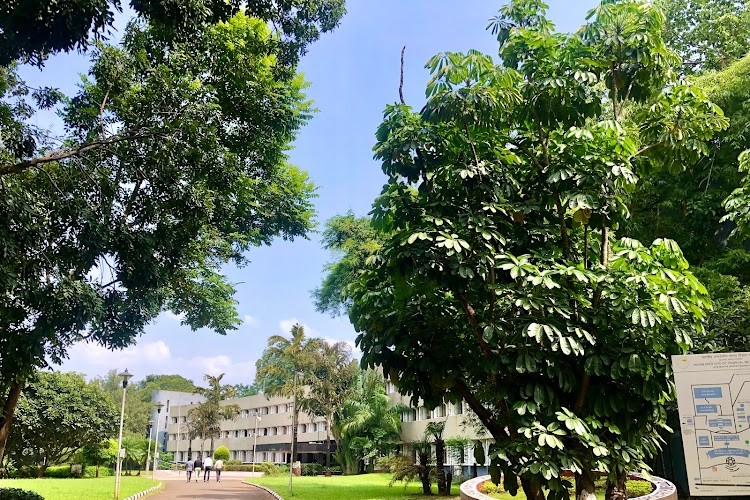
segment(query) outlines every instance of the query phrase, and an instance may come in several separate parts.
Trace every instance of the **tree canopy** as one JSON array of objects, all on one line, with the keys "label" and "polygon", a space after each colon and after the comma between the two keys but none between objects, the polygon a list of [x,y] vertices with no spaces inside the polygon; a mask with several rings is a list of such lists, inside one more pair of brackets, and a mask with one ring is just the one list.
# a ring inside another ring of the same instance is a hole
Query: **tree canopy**
[{"label": "tree canopy", "polygon": [[37,372],[26,388],[19,402],[16,414],[17,423],[9,436],[7,457],[17,466],[37,466],[40,478],[49,465],[62,463],[85,446],[95,446],[113,435],[118,421],[118,411],[104,392],[86,383],[82,376],[74,373],[48,372]]},{"label": "tree canopy", "polygon": [[569,484],[560,474],[562,466],[574,470],[580,497],[593,495],[593,470],[608,471],[608,497],[623,494],[625,472],[644,466],[643,459],[657,449],[666,417],[665,403],[672,399],[670,355],[687,352],[693,335],[701,335],[709,301],[705,288],[692,273],[677,243],[663,238],[646,245],[613,235],[629,218],[628,204],[641,171],[664,168],[677,172],[707,153],[712,135],[728,126],[726,118],[701,90],[677,79],[679,60],[662,39],[664,15],[649,2],[608,0],[590,12],[587,23],[575,34],[556,33],[540,0],[517,0],[505,6],[489,26],[500,42],[501,65],[479,52],[439,54],[428,62],[427,104],[417,113],[404,103],[387,106],[374,150],[388,181],[373,208],[374,223],[384,241],[346,291],[365,366],[380,365],[401,391],[434,407],[444,400],[464,399],[496,441],[491,450],[492,468],[502,470],[507,490],[514,492],[519,478],[528,499],[564,498]]},{"label": "tree canopy", "polygon": [[[99,42],[90,47],[91,67],[74,96],[65,96],[55,89],[32,89],[18,77],[16,63],[0,66],[0,191],[0,249],[5,257],[0,264],[0,405],[0,445],[4,440],[23,381],[36,368],[63,361],[71,344],[85,339],[115,350],[131,344],[150,321],[166,308],[184,316],[183,323],[194,329],[209,328],[222,334],[239,326],[233,285],[221,271],[224,264],[245,265],[249,248],[269,244],[276,238],[292,239],[306,236],[312,226],[314,188],[306,173],[288,163],[285,152],[313,110],[303,91],[307,84],[295,71],[294,61],[305,45],[336,25],[343,12],[342,0],[306,2],[281,6],[263,0],[250,2],[244,12],[239,2],[132,2],[138,17],[128,24],[120,47]],[[48,53],[86,46],[89,29],[100,32],[111,23],[111,11],[119,2],[53,2],[44,8],[31,2],[7,4],[1,39],[12,59],[41,60]],[[64,137],[57,138],[33,125],[36,112],[56,108],[64,121]],[[172,15],[183,8],[196,9],[194,16]],[[23,29],[33,19],[40,31]],[[185,21],[185,25],[168,24],[169,20]]]},{"label": "tree canopy", "polygon": [[[149,0],[130,0],[130,7],[142,18],[157,27],[162,39],[183,41],[207,25],[227,20],[242,10],[246,13],[273,25],[278,37],[276,51],[287,64],[294,65],[310,43],[316,41],[322,33],[334,29],[345,12],[344,0],[306,0],[295,2],[274,2],[270,0],[180,0],[165,2]],[[0,66],[6,66],[15,60],[41,65],[48,56],[57,52],[86,49],[93,39],[105,39],[110,33],[115,16],[122,12],[122,2],[118,0],[73,0],[42,2],[35,0],[5,2],[0,8]]]},{"label": "tree canopy", "polygon": [[664,11],[666,18],[664,36],[668,45],[679,53],[682,59],[683,69],[686,73],[694,73],[709,70],[725,69],[734,61],[746,55],[750,50],[750,4],[745,0],[656,0],[654,4]]}]

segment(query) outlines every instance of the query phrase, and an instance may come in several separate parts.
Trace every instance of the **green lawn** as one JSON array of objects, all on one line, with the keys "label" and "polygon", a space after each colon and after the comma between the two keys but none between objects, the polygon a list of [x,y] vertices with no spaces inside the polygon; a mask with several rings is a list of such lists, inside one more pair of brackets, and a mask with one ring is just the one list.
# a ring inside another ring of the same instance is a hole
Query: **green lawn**
[{"label": "green lawn", "polygon": [[[379,500],[391,499],[396,500],[416,500],[435,497],[425,497],[421,495],[421,485],[417,482],[410,483],[405,489],[403,483],[396,483],[392,486],[388,486],[391,474],[363,474],[365,475],[321,477],[295,477],[293,481],[294,497],[289,495],[289,476],[267,476],[251,479],[246,482],[259,484],[269,488],[288,500],[292,497],[296,500],[336,500],[340,499]],[[458,486],[454,485],[452,489],[453,494],[458,496]],[[433,494],[437,487],[433,484]]]},{"label": "green lawn", "polygon": [[[18,488],[35,491],[43,496],[47,500],[110,500],[114,493],[114,477],[103,477],[105,478],[65,479],[52,479],[48,478],[36,479],[12,479],[0,480],[0,488]],[[124,498],[158,484],[158,481],[153,481],[144,477],[126,476],[121,478],[120,498]]]}]

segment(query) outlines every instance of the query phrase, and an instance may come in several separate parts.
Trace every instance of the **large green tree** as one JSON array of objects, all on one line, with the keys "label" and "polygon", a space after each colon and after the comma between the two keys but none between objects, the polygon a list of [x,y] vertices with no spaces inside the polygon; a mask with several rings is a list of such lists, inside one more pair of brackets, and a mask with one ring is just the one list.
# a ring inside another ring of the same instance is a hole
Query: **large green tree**
[{"label": "large green tree", "polygon": [[114,434],[118,419],[118,411],[104,392],[86,383],[82,376],[74,373],[48,372],[37,372],[26,388],[19,402],[16,413],[17,425],[15,425],[8,441],[8,451],[6,455],[16,467],[29,465],[38,467],[38,473],[40,478],[48,466],[62,463],[83,447],[96,445]]},{"label": "large green tree", "polygon": [[[223,334],[240,323],[235,307],[234,287],[221,272],[224,264],[244,265],[249,248],[269,244],[276,237],[291,239],[305,235],[311,227],[313,186],[305,173],[287,162],[285,152],[312,109],[303,92],[306,83],[295,71],[278,33],[273,33],[268,17],[252,17],[253,9],[238,13],[233,2],[189,2],[190,7],[232,7],[218,18],[209,15],[192,27],[172,26],[155,21],[165,4],[139,2],[150,14],[141,14],[127,26],[121,47],[97,43],[90,52],[91,66],[76,95],[68,98],[51,89],[32,89],[19,79],[13,65],[0,68],[0,132],[4,138],[0,150],[0,252],[0,333],[0,458],[23,383],[35,367],[61,362],[71,344],[86,339],[114,349],[132,344],[147,324],[166,308],[185,315],[184,323],[194,329],[206,327]],[[264,13],[284,18],[279,30],[292,29],[292,39],[315,39],[318,28],[334,26],[342,12],[339,1],[305,3]],[[57,105],[66,126],[61,142],[32,125],[36,111]],[[27,56],[71,48],[64,41],[58,45],[43,44],[20,49]],[[249,2],[260,10],[273,2]],[[67,6],[52,1],[52,12]],[[189,23],[200,18],[177,16]],[[72,40],[86,40],[86,32]]]},{"label": "large green tree", "polygon": [[632,239],[614,239],[614,232],[628,217],[627,204],[642,168],[679,169],[707,152],[707,141],[727,124],[722,112],[697,89],[675,80],[678,58],[663,44],[663,14],[648,2],[607,0],[589,14],[589,22],[573,35],[556,33],[540,0],[517,0],[504,7],[491,25],[500,43],[501,65],[479,52],[439,54],[427,64],[432,74],[425,107],[418,113],[405,104],[388,105],[374,151],[389,181],[374,206],[374,220],[385,236],[382,249],[369,258],[369,267],[350,289],[350,317],[358,331],[365,365],[380,365],[402,391],[432,407],[445,400],[464,399],[493,437],[492,468],[503,470],[506,488],[515,492],[519,479],[529,499],[566,498],[568,482],[560,475],[562,466],[574,470],[578,498],[592,498],[594,469],[608,471],[608,498],[622,498],[626,471],[644,466],[643,459],[656,450],[666,418],[665,403],[672,399],[670,355],[687,352],[693,334],[701,334],[709,299],[675,242],[659,238],[647,247]]},{"label": "large green tree", "polygon": [[[300,403],[304,396],[304,385],[312,374],[316,359],[323,340],[316,338],[307,338],[303,326],[299,324],[294,324],[291,329],[289,338],[282,335],[273,335],[268,340],[268,346],[265,350],[264,355],[267,359],[276,361],[258,367],[256,377],[265,382],[264,394],[274,396],[295,397],[298,403],[293,409],[293,424],[299,422]],[[291,462],[296,461],[298,426],[292,424]]]}]

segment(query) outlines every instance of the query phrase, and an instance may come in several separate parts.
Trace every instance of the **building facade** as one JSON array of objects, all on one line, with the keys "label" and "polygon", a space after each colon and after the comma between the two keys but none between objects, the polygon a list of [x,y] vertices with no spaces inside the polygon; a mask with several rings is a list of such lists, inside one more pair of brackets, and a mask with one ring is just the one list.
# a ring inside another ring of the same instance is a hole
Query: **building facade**
[{"label": "building facade", "polygon": [[[150,424],[146,431],[147,436],[151,439],[155,439],[160,450],[167,451],[168,435],[167,427],[174,417],[181,420],[186,414],[181,412],[185,406],[191,406],[205,401],[204,397],[198,394],[176,391],[154,390],[151,396],[152,405],[159,403],[164,405],[159,413],[154,407],[149,418]],[[158,435],[153,435],[158,432]]]},{"label": "building facade", "polygon": [[[280,464],[289,463],[291,454],[293,402],[291,398],[258,395],[227,400],[224,404],[237,404],[240,408],[240,413],[235,419],[222,422],[220,436],[213,441],[213,450],[224,444],[230,451],[230,459],[247,463],[269,461]],[[428,423],[434,421],[445,421],[444,438],[462,437],[468,440],[464,449],[447,451],[443,463],[452,466],[476,466],[474,459],[474,446],[483,446],[486,457],[492,439],[487,433],[470,424],[469,411],[464,403],[445,403],[432,411],[420,405],[402,412],[401,440],[403,453],[411,453],[408,443],[421,439]],[[186,396],[181,398],[170,392],[170,410],[166,415],[162,414],[161,427],[165,429],[162,450],[172,452],[177,462],[185,462],[189,457],[206,456],[211,452],[211,440],[189,440],[187,425],[187,414],[199,401],[178,405],[173,401],[184,401]],[[311,419],[305,412],[300,412],[298,426],[298,454],[296,459],[304,463],[314,462],[325,463],[325,452],[335,452],[335,442],[326,440],[326,422],[323,418]],[[410,405],[409,398],[400,395],[392,384],[386,382],[386,391],[392,402]],[[166,391],[155,391],[155,395],[166,399]],[[196,397],[187,393],[177,393],[184,395]]]},{"label": "building facade", "polygon": [[[293,403],[291,398],[275,397],[257,395],[226,400],[223,404],[237,404],[240,408],[240,414],[233,420],[222,421],[219,437],[213,440],[213,450],[224,444],[230,451],[230,459],[247,463],[269,461],[277,463],[288,463],[291,455]],[[187,414],[196,404],[188,404],[172,408],[166,428],[167,439],[165,450],[174,453],[175,461],[182,462],[200,455],[207,456],[211,451],[211,440],[189,439],[187,424]],[[327,448],[330,452],[335,451],[335,443],[326,441],[326,421],[321,418],[313,419],[303,412],[299,412],[297,458],[304,463],[311,462],[324,463]]]}]

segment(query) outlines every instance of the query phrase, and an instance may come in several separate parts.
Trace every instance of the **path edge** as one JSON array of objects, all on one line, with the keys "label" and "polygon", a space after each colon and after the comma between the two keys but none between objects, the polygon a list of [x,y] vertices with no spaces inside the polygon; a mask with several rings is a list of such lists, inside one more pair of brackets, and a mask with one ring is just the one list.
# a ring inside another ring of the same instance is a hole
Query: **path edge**
[{"label": "path edge", "polygon": [[140,492],[134,494],[130,496],[125,498],[124,500],[134,500],[138,499],[155,492],[159,490],[164,486],[164,482],[160,481],[157,485]]},{"label": "path edge", "polygon": [[245,484],[247,484],[263,490],[272,495],[275,499],[280,500],[284,500],[279,494],[264,486],[255,483],[245,482]]}]

